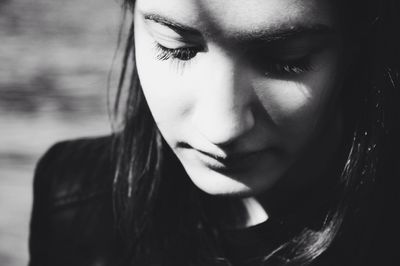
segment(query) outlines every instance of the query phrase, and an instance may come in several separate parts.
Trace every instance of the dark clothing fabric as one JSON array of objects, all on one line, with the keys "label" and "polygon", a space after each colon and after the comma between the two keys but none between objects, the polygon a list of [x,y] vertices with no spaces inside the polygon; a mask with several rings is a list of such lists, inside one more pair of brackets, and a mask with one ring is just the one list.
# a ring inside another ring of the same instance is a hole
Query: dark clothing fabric
[{"label": "dark clothing fabric", "polygon": [[114,259],[118,252],[118,248],[113,220],[113,211],[111,194],[114,171],[114,165],[111,154],[111,137],[104,137],[95,139],[84,139],[59,143],[52,147],[42,158],[38,163],[34,179],[34,201],[31,221],[30,240],[30,266],[62,265],[87,266],[98,266],[105,265]]},{"label": "dark clothing fabric", "polygon": [[270,253],[277,247],[283,243],[282,239],[287,239],[288,232],[284,230],[285,226],[278,224],[271,224],[269,221],[252,227],[243,229],[225,230],[223,231],[224,247],[227,256],[234,265],[257,265],[258,260],[256,259]]},{"label": "dark clothing fabric", "polygon": [[[59,143],[53,146],[39,161],[34,178],[34,201],[31,221],[30,242],[30,266],[71,266],[97,266],[116,265],[122,255],[121,241],[117,236],[113,213],[112,194],[112,187],[115,170],[115,161],[112,155],[112,137],[100,137],[102,138],[82,139]],[[391,266],[398,265],[396,255],[397,250],[400,246],[398,242],[398,219],[394,220],[393,212],[398,212],[391,206],[398,206],[397,198],[391,193],[378,193],[378,198],[383,194],[388,195],[386,201],[379,199],[373,200],[375,205],[370,215],[364,218],[374,221],[372,229],[366,232],[365,239],[366,252],[357,256],[361,260],[352,266],[380,265]],[[251,260],[272,249],[280,242],[288,229],[279,223],[268,222],[248,229],[225,231],[221,233],[223,246],[227,254],[235,265],[241,266],[246,265],[257,266]],[[335,257],[323,256],[317,265],[326,266],[344,266],[335,262]],[[347,246],[342,244],[333,248],[339,250],[341,254],[351,254],[353,250],[346,250]]]}]

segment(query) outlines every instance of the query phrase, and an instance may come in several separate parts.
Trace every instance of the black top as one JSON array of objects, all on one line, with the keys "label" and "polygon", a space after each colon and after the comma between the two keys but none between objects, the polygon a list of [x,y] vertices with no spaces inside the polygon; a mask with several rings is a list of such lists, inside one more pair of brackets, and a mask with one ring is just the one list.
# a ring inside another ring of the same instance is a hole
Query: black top
[{"label": "black top", "polygon": [[[34,179],[34,201],[31,221],[30,246],[30,266],[62,265],[87,266],[95,266],[116,265],[121,255],[120,241],[116,238],[112,200],[112,185],[115,169],[115,165],[111,152],[111,137],[103,137],[68,141],[56,144],[42,157],[37,166]],[[227,254],[235,265],[249,265],[253,266],[252,259],[264,254],[266,250],[270,250],[285,239],[285,235],[291,234],[286,228],[292,228],[279,221],[270,220],[257,226],[242,230],[227,230],[222,232],[222,242]],[[364,258],[359,265],[383,265],[388,266],[397,265],[398,234],[396,215],[392,215],[397,209],[389,210],[384,208],[370,215],[380,216],[379,222],[373,231],[367,233],[371,235],[372,243],[367,252],[360,257]],[[334,260],[329,260],[333,263],[325,261],[321,265],[325,266],[334,265]],[[399,206],[397,201],[396,203],[388,206]],[[347,249],[343,246],[338,248]]]},{"label": "black top", "polygon": [[114,172],[114,164],[111,158],[111,138],[105,137],[94,139],[85,139],[63,142],[55,145],[42,157],[37,166],[34,181],[34,199],[31,223],[30,244],[30,266],[63,265],[71,265],[100,266],[112,261],[118,252],[117,243],[114,232],[111,191]]},{"label": "black top", "polygon": [[283,239],[287,239],[289,234],[285,229],[285,225],[268,221],[252,227],[241,229],[227,230],[223,232],[224,246],[227,256],[234,265],[256,265],[260,258],[271,252],[279,246],[283,244]]}]

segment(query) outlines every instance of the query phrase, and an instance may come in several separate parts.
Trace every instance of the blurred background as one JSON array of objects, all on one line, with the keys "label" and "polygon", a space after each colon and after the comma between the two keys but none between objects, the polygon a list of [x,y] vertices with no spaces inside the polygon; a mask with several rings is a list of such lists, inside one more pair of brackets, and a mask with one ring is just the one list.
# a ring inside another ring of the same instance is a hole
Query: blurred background
[{"label": "blurred background", "polygon": [[119,4],[114,0],[0,0],[0,266],[26,265],[28,261],[28,234],[30,214],[32,202],[32,178],[35,165],[40,156],[55,142],[64,139],[86,136],[106,134],[110,132],[110,125],[107,113],[107,78],[112,68],[115,77],[118,72],[119,57],[115,61],[115,65],[112,67],[113,57],[117,47],[117,40],[121,14]]}]

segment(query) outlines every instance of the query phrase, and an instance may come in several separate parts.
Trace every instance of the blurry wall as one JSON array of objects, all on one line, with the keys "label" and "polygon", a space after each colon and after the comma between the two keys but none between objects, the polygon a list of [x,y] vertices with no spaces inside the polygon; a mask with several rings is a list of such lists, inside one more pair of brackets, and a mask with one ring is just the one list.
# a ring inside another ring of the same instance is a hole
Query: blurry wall
[{"label": "blurry wall", "polygon": [[106,107],[107,87],[107,77],[111,68],[112,60],[116,47],[117,33],[121,15],[118,3],[113,0],[0,0],[0,266],[27,265],[28,253],[27,245],[29,221],[32,199],[32,178],[34,167],[38,159],[50,145],[59,140],[91,135],[108,134],[110,130]]}]

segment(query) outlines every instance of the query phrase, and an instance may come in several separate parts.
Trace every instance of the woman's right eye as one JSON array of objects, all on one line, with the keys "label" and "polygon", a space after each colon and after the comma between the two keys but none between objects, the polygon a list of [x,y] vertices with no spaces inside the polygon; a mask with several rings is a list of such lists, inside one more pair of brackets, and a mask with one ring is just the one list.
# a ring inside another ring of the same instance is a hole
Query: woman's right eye
[{"label": "woman's right eye", "polygon": [[168,48],[158,43],[155,43],[156,52],[156,56],[158,60],[166,61],[167,60],[175,60],[186,61],[190,60],[196,56],[199,51],[200,53],[200,48],[198,47],[185,47],[177,48],[171,49],[173,48]]},{"label": "woman's right eye", "polygon": [[150,17],[145,19],[145,24],[149,32],[153,39],[153,45],[155,49],[155,56],[157,60],[164,61],[170,60],[181,61],[188,61],[195,57],[202,49],[202,45],[199,43],[201,38],[199,36],[188,33],[181,32],[178,30],[171,28],[171,26],[165,25],[162,21],[160,22],[156,19]]}]

